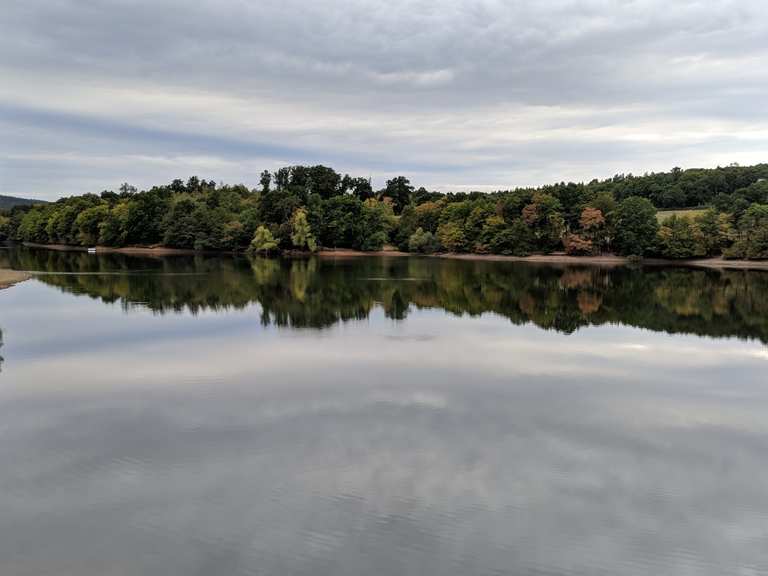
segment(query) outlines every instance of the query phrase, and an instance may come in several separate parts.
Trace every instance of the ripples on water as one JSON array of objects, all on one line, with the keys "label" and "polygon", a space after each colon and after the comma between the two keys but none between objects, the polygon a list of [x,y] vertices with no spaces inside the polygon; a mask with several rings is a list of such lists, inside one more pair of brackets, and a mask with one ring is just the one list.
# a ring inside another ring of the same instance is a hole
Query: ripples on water
[{"label": "ripples on water", "polygon": [[17,251],[0,253],[0,265],[49,273],[0,293],[3,362],[0,378],[0,560],[0,575],[207,574],[457,574],[766,574],[768,551],[768,399],[765,376],[768,365],[768,275],[756,272],[560,268],[420,259],[381,259],[286,261],[215,258],[125,258]]}]

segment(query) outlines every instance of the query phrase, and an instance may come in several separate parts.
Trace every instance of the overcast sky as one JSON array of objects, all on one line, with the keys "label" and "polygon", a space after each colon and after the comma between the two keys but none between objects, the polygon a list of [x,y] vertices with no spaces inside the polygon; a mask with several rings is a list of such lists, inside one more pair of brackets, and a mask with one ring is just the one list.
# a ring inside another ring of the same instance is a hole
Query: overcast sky
[{"label": "overcast sky", "polygon": [[439,189],[493,189],[666,169],[768,161],[768,29],[765,0],[596,0],[476,1],[330,0],[4,0],[0,27],[0,193],[48,199],[116,187],[124,181],[143,187],[193,175],[230,183],[257,184],[259,171],[297,163],[323,163],[354,175],[373,176],[375,186],[402,172],[418,185]]}]

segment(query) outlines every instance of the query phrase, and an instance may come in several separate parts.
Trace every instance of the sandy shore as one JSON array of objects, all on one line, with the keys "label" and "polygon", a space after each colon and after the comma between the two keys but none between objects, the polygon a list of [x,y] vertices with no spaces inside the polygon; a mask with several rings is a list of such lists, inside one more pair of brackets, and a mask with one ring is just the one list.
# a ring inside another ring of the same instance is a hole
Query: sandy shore
[{"label": "sandy shore", "polygon": [[564,254],[536,255],[521,257],[497,255],[455,254],[441,254],[436,257],[456,259],[522,262],[535,263],[603,266],[610,267],[637,264],[645,266],[682,266],[718,269],[743,269],[768,270],[768,261],[728,260],[721,258],[678,260],[651,258],[637,260],[615,255],[585,256],[571,256]]},{"label": "sandy shore", "polygon": [[[564,265],[585,265],[607,267],[625,266],[634,263],[646,266],[685,266],[718,269],[743,269],[768,270],[768,261],[727,260],[722,258],[696,259],[686,260],[673,260],[653,258],[637,260],[615,255],[583,256],[571,256],[564,254],[532,255],[523,257],[487,254],[443,253],[426,256],[429,257],[473,261],[519,262],[537,264]],[[321,250],[316,254],[325,257],[389,256],[394,257],[413,256],[414,254],[392,250],[385,250],[373,252],[364,252],[346,249],[338,250]]]},{"label": "sandy shore", "polygon": [[[112,247],[96,246],[96,254],[106,254],[113,253],[133,255],[163,256],[166,255],[192,255],[202,253],[199,251],[184,249],[179,249],[160,246],[141,247],[137,246],[116,248]],[[57,251],[66,251],[87,252],[88,248],[84,247],[60,244],[44,244],[28,243],[24,242],[23,246],[28,247],[45,249]],[[210,253],[218,254],[223,252],[211,251]]]},{"label": "sandy shore", "polygon": [[532,255],[523,257],[485,254],[469,254],[448,253],[435,255],[436,257],[443,258],[465,260],[522,262],[550,264],[586,264],[598,266],[621,266],[629,264],[630,260],[624,257],[612,255],[590,256],[571,256],[564,254]]},{"label": "sandy shore", "polygon": [[[523,257],[485,254],[444,253],[426,256],[428,257],[476,261],[520,262],[537,264],[567,265],[585,265],[607,267],[623,266],[635,263],[647,266],[682,266],[715,269],[737,269],[768,270],[768,261],[730,260],[719,258],[680,260],[672,260],[653,258],[636,260],[614,255],[584,256],[570,256],[562,253],[543,255],[534,255]],[[122,248],[96,247],[97,254],[115,253],[119,254],[153,256],[205,254],[224,254],[228,252],[214,251],[199,251],[155,246],[153,247],[126,247]],[[386,248],[382,250],[366,252],[349,249],[322,249],[314,254],[323,258],[348,258],[369,256],[388,257],[406,257],[415,255],[393,249]],[[67,245],[45,245],[25,243],[24,246],[62,251],[76,251],[85,252],[87,248]],[[304,253],[292,252],[286,255],[299,255]]]},{"label": "sandy shore", "polygon": [[15,270],[0,269],[0,290],[8,288],[16,284],[24,281],[30,278],[31,276],[25,272],[13,271]]},{"label": "sandy shore", "polygon": [[412,254],[395,250],[387,250],[371,251],[367,252],[349,249],[322,249],[317,252],[316,255],[322,257],[349,257],[372,256],[398,257],[411,256]]}]

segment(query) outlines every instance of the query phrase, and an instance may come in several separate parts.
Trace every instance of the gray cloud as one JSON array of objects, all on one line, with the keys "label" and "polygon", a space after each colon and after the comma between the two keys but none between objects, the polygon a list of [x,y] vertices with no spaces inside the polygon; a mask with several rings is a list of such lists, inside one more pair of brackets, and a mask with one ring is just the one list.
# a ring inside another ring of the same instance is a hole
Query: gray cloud
[{"label": "gray cloud", "polygon": [[768,56],[768,32],[759,1],[663,2],[659,0],[513,2],[452,0],[439,3],[404,1],[256,2],[100,1],[17,2],[5,8],[0,31],[0,121],[7,136],[0,146],[0,191],[50,197],[115,186],[124,179],[144,186],[193,172],[216,179],[254,183],[259,170],[293,162],[322,162],[382,180],[403,170],[420,184],[441,188],[504,187],[684,166],[758,162],[768,153],[768,124],[764,114],[768,72],[762,64]]}]

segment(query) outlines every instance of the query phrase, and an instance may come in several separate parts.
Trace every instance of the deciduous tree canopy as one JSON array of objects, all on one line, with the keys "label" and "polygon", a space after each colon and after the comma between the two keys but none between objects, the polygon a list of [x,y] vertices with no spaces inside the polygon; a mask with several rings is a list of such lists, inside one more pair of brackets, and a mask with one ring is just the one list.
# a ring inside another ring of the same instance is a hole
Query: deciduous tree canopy
[{"label": "deciduous tree canopy", "polygon": [[[768,163],[754,166],[683,170],[641,176],[619,175],[604,181],[569,183],[488,193],[440,193],[414,188],[406,176],[393,177],[379,192],[373,189],[370,179],[340,174],[326,166],[291,166],[262,174],[257,188],[223,185],[195,177],[140,192],[126,183],[116,192],[109,191],[66,198],[50,204],[18,206],[0,215],[0,239],[39,243],[91,246],[159,245],[202,250],[255,250],[263,252],[288,249],[313,251],[317,247],[379,250],[387,243],[411,252],[468,252],[519,255],[564,251],[583,255],[613,252],[626,255],[686,258],[721,255],[734,258],[768,258]],[[698,209],[666,217],[657,208]]]}]

